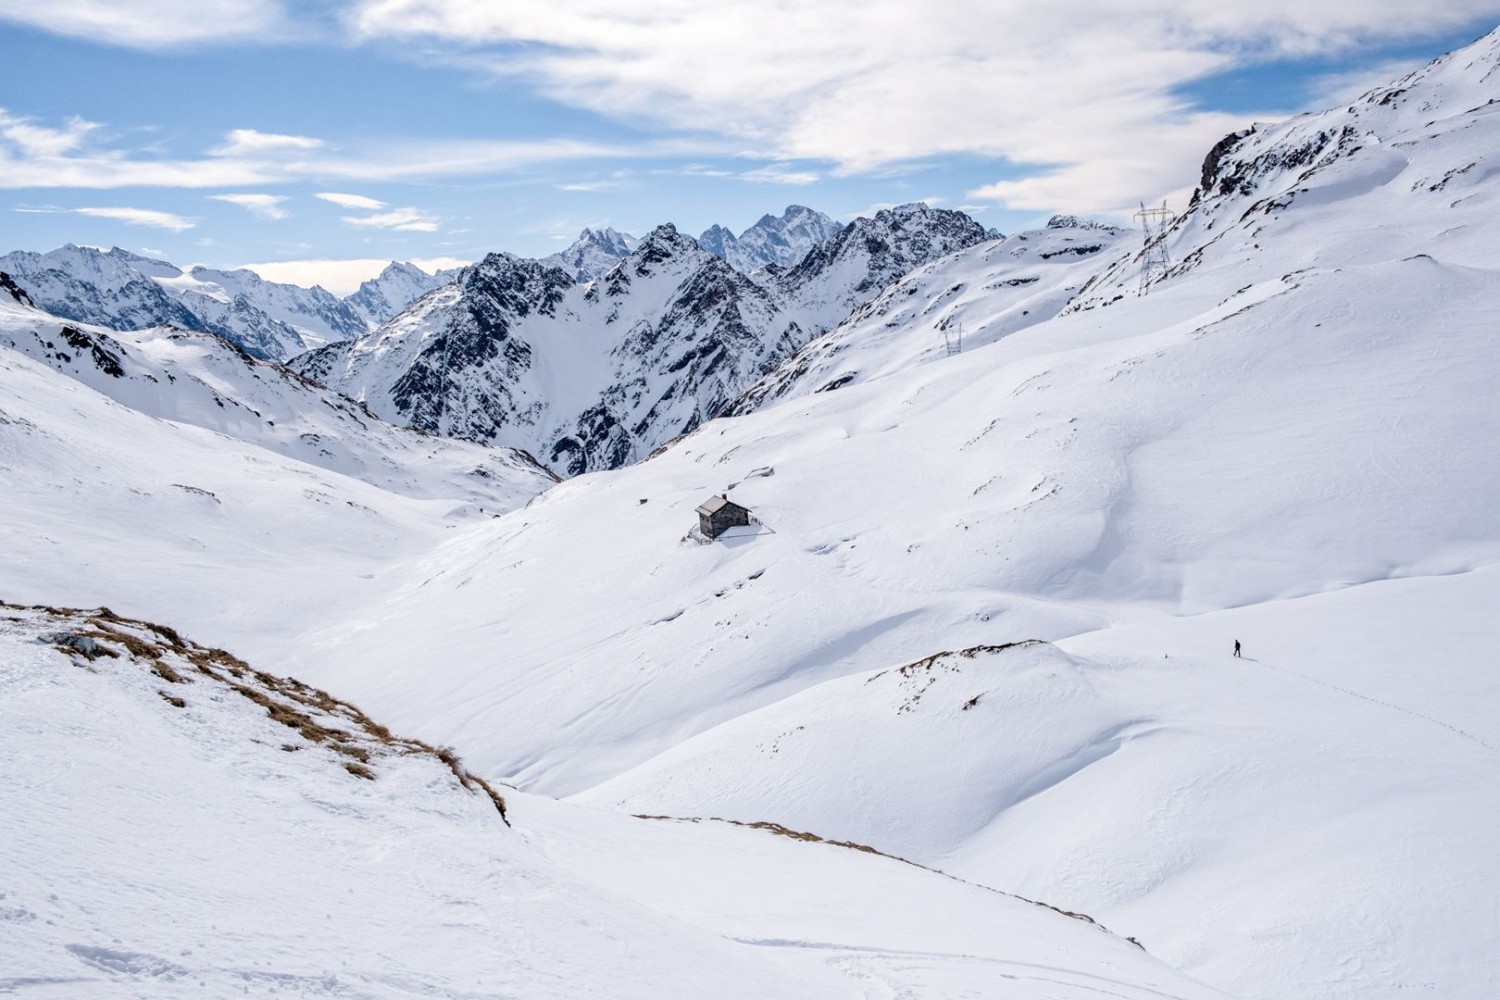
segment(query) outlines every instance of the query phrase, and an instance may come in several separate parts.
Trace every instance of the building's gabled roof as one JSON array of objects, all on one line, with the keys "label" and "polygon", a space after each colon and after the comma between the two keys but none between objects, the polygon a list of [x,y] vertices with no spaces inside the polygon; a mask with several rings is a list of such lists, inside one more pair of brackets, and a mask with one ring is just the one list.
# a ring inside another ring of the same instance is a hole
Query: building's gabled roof
[{"label": "building's gabled roof", "polygon": [[725,497],[716,495],[697,508],[697,513],[710,517],[726,507],[734,508],[748,512],[748,509],[729,500]]}]

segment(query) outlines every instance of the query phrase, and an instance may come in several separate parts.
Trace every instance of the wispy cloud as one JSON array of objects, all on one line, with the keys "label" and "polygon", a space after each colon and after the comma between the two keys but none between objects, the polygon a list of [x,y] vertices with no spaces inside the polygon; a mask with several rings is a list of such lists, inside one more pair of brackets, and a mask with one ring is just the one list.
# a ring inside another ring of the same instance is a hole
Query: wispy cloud
[{"label": "wispy cloud", "polygon": [[[153,148],[118,148],[101,124],[75,118],[53,125],[0,108],[0,188],[71,188],[106,189],[125,187],[223,188],[310,181],[384,182],[503,173],[555,162],[652,156],[681,147],[672,142],[631,146],[603,144],[568,139],[506,140],[457,140],[442,138],[391,139],[344,146],[316,137],[237,129],[226,133],[225,140],[196,157],[172,158]],[[368,203],[344,206],[371,209]]]},{"label": "wispy cloud", "polygon": [[99,129],[101,125],[76,116],[68,118],[61,127],[49,127],[38,124],[34,119],[16,116],[0,108],[0,140],[11,146],[22,156],[42,158],[63,156],[80,147],[90,135]]},{"label": "wispy cloud", "polygon": [[223,144],[209,151],[211,155],[225,158],[257,157],[290,153],[305,153],[319,149],[327,145],[322,139],[304,136],[260,132],[252,129],[235,129],[228,133]]},{"label": "wispy cloud", "polygon": [[568,192],[600,192],[621,190],[628,186],[627,182],[620,180],[598,180],[594,181],[560,183],[555,186],[557,190]]},{"label": "wispy cloud", "polygon": [[735,175],[739,179],[751,182],[802,186],[818,182],[821,178],[819,174],[805,170],[795,170],[779,164],[773,164],[745,171]]},{"label": "wispy cloud", "polygon": [[1186,85],[1234,68],[1279,59],[1348,54],[1368,44],[1437,36],[1497,9],[1493,0],[1428,0],[1415,18],[1409,0],[1268,0],[1216,3],[1193,0],[1071,0],[1063,17],[1056,6],[1023,0],[950,0],[916,5],[907,0],[814,0],[768,5],[761,0],[721,0],[710,5],[671,0],[553,0],[546,5],[442,0],[357,0],[348,21],[357,38],[414,41],[472,65],[489,58],[489,72],[526,80],[555,100],[619,118],[736,137],[779,161],[832,162],[840,173],[869,173],[896,163],[965,154],[1007,159],[1013,179],[980,188],[980,196],[1020,208],[1125,209],[1140,197],[1154,198],[1190,180],[1205,148],[1251,116],[1216,114],[1182,97]]},{"label": "wispy cloud", "polygon": [[385,202],[357,194],[330,192],[321,192],[314,195],[319,199],[329,202],[344,208],[374,211],[385,207]]},{"label": "wispy cloud", "polygon": [[410,206],[368,216],[344,216],[343,221],[356,227],[386,229],[397,231],[424,232],[437,232],[439,227],[438,219],[421,210]]},{"label": "wispy cloud", "polygon": [[286,20],[283,5],[275,0],[196,0],[189,14],[178,0],[49,0],[44,4],[23,0],[0,0],[0,17],[54,33],[135,48],[167,48],[218,40],[261,38],[286,32]]},{"label": "wispy cloud", "polygon": [[286,201],[288,197],[259,193],[244,193],[242,194],[229,194],[209,195],[209,199],[223,202],[239,206],[257,217],[269,220],[281,220],[289,217],[290,213],[280,206]]},{"label": "wispy cloud", "polygon": [[794,168],[784,163],[773,163],[745,170],[736,170],[705,163],[691,163],[684,166],[652,170],[658,174],[680,174],[688,176],[739,180],[754,183],[768,183],[794,185],[808,185],[822,180],[821,175],[811,170]]},{"label": "wispy cloud", "polygon": [[81,207],[70,210],[76,213],[92,217],[115,220],[128,224],[162,229],[174,232],[180,232],[195,228],[196,222],[182,216],[163,211],[130,207]]}]

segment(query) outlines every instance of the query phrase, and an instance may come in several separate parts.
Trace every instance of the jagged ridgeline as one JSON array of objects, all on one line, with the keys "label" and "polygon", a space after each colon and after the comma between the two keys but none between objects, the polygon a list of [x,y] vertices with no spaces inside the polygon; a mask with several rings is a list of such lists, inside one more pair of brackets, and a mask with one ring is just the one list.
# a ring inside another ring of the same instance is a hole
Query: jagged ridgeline
[{"label": "jagged ridgeline", "polygon": [[[671,225],[660,226],[595,280],[583,282],[563,268],[495,253],[463,272],[457,282],[426,296],[388,324],[351,342],[332,344],[291,361],[293,369],[364,402],[387,419],[432,433],[524,448],[559,473],[569,475],[627,465],[725,411],[731,402],[789,356],[912,269],[991,238],[967,215],[916,204],[880,212],[872,219],[859,219],[808,250],[791,268],[763,267],[748,275]],[[788,210],[795,232],[780,235],[785,246],[824,226],[811,213]]]}]

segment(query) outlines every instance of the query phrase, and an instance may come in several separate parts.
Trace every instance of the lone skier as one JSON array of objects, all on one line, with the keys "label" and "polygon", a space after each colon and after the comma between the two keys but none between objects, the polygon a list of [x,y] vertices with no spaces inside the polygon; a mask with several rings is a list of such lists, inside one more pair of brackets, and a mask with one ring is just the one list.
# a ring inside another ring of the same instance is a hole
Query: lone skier
[{"label": "lone skier", "polygon": [[1236,639],[1233,646],[1233,657],[1239,658],[1242,656],[1241,651],[1241,645],[1240,641]]}]

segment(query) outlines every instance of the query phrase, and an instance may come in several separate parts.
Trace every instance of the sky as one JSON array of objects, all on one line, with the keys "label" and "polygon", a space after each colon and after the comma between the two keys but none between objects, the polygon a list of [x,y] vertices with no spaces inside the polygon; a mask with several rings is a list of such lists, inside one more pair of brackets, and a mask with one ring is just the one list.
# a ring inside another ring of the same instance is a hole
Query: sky
[{"label": "sky", "polygon": [[737,232],[792,203],[811,206],[843,221],[911,200],[962,210],[1003,233],[1036,225],[1058,212],[1125,221],[1141,201],[1184,207],[1206,150],[1228,131],[1348,101],[1496,28],[1500,0],[1131,0],[865,0],[550,0],[546,3],[428,0],[0,0],[0,249],[47,250],[68,242],[126,248],[186,265],[253,266],[269,277],[346,292],[394,258],[432,269],[474,260],[493,250],[539,257],[566,247],[584,227],[611,226],[638,236],[667,221],[694,235],[716,222]]}]

